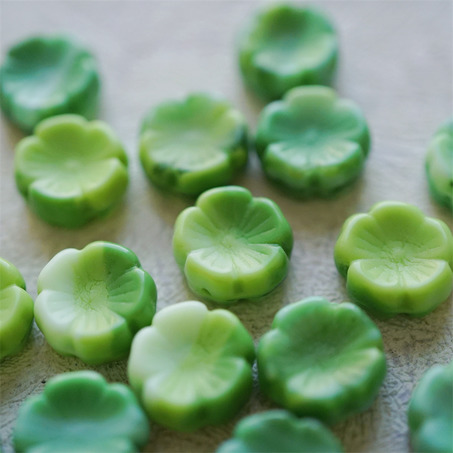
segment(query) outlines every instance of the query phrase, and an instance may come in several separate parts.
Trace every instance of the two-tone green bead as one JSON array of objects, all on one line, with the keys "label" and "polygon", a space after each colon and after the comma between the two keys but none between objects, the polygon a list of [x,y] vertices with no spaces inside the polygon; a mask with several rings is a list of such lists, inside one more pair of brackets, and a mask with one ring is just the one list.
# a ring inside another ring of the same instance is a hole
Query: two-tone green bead
[{"label": "two-tone green bead", "polygon": [[129,381],[151,419],[165,426],[180,431],[192,431],[204,426],[222,424],[235,416],[250,396],[252,387],[252,365],[255,355],[253,339],[237,317],[229,311],[220,309],[209,311],[203,303],[190,301],[172,305],[161,310],[156,315],[151,326],[143,329],[135,336],[132,346],[128,366]]},{"label": "two-tone green bead", "polygon": [[370,146],[370,136],[367,123],[359,107],[351,101],[338,98],[336,92],[330,88],[319,86],[308,86],[295,88],[286,93],[282,100],[273,102],[264,108],[260,115],[255,140],[255,145],[263,170],[268,178],[294,196],[305,198],[316,196],[323,197],[330,197],[357,179],[363,168]]},{"label": "two-tone green bead", "polygon": [[14,354],[20,351],[24,345],[27,339],[33,323],[33,301],[31,297],[25,290],[25,282],[22,276],[15,266],[0,257],[0,360],[6,357]]},{"label": "two-tone green bead", "polygon": [[389,317],[403,312],[413,316],[424,316],[448,299],[453,287],[453,236],[447,225],[440,220],[425,216],[419,208],[409,204],[393,201],[384,201],[373,206],[369,213],[356,214],[347,219],[344,224],[334,249],[335,262],[340,274],[345,277],[348,293],[353,301],[363,307],[383,317]]},{"label": "two-tone green bead", "polygon": [[157,295],[155,283],[152,278],[142,267],[137,257],[131,250],[116,244],[100,241],[89,244],[83,250],[65,249],[54,256],[41,272],[38,279],[38,296],[35,303],[35,320],[49,344],[62,355],[76,356],[88,364],[97,364],[124,358],[128,355],[133,336],[141,328],[150,324],[155,312]]},{"label": "two-tone green bead", "polygon": [[302,85],[326,85],[331,83],[335,71],[338,55],[338,42],[335,30],[327,17],[315,9],[286,4],[267,6],[255,15],[243,30],[238,40],[239,52],[239,64],[243,78],[247,86],[262,98],[266,100],[274,100],[280,98],[290,89]]},{"label": "two-tone green bead", "polygon": [[173,249],[175,258],[193,292],[203,298],[226,304],[242,299],[259,298],[272,290],[286,278],[293,242],[292,229],[276,203],[266,198],[254,198],[246,188],[235,186],[228,186],[205,191],[198,199],[195,206],[186,209],[177,217],[173,239]]},{"label": "two-tone green bead", "polygon": [[98,102],[100,82],[96,63],[91,53],[71,38],[64,36],[54,36],[38,36],[27,39],[13,46],[9,51],[0,69],[0,104],[5,115],[26,132],[30,133],[39,122],[52,116],[69,113],[78,114],[91,119],[95,114]]},{"label": "two-tone green bead", "polygon": [[272,329],[260,339],[257,352],[260,388],[272,401],[300,416],[315,417],[327,423],[335,423],[353,414],[367,409],[375,399],[386,373],[386,363],[381,334],[376,326],[366,314],[357,306],[347,302],[335,304],[318,297],[312,297],[284,307],[277,313],[272,324]]},{"label": "two-tone green bead", "polygon": [[146,444],[149,436],[149,426],[147,418],[130,389],[123,384],[118,383],[110,384],[98,373],[91,371],[77,371],[79,372],[64,373],[50,379],[41,394],[27,398],[19,410],[13,433],[14,446],[16,451],[24,453],[104,453],[108,452],[123,453],[135,453]]},{"label": "two-tone green bead", "polygon": [[79,115],[60,115],[42,121],[36,128],[33,135],[23,139],[17,144],[14,164],[17,187],[31,208],[40,218],[53,225],[71,228],[81,227],[95,218],[105,216],[119,201],[125,192],[128,184],[127,156],[122,144],[108,125],[100,121],[89,122]]}]

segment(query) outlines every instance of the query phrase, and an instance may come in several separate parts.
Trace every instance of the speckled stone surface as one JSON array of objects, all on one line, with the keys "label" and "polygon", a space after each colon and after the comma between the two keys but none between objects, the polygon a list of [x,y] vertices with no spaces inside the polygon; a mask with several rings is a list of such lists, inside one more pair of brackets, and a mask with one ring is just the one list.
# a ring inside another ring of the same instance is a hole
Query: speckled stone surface
[{"label": "speckled stone surface", "polygon": [[[186,286],[171,253],[172,226],[179,212],[191,203],[158,191],[149,185],[138,161],[137,138],[140,121],[149,107],[167,98],[181,97],[192,90],[213,90],[221,93],[246,115],[253,129],[262,105],[244,90],[237,70],[234,39],[243,21],[261,2],[253,1],[161,1],[76,1],[48,2],[2,1],[0,8],[0,35],[2,58],[11,44],[33,33],[66,32],[79,37],[97,56],[103,79],[101,118],[112,126],[126,146],[130,159],[131,183],[124,202],[111,216],[75,231],[52,228],[32,214],[16,190],[13,178],[13,153],[21,134],[2,117],[0,149],[0,255],[15,264],[23,274],[31,294],[35,298],[38,273],[53,255],[67,247],[81,248],[96,239],[113,241],[133,249],[158,285],[158,308],[194,297]],[[336,85],[341,96],[354,100],[364,110],[370,125],[373,143],[364,174],[352,188],[333,200],[301,202],[285,196],[265,180],[254,156],[245,175],[236,182],[250,189],[255,196],[268,196],[279,204],[294,230],[295,244],[289,276],[279,288],[259,302],[240,303],[232,308],[257,340],[269,328],[274,314],[284,305],[315,294],[337,302],[347,299],[345,284],[336,271],[332,258],[334,242],[345,219],[353,213],[367,211],[377,201],[392,199],[413,203],[429,215],[441,218],[452,226],[451,216],[430,199],[423,169],[426,146],[433,133],[453,112],[453,44],[452,3],[448,1],[344,1],[316,2],[335,21],[340,35],[341,59]],[[388,374],[373,408],[334,427],[347,452],[409,452],[406,410],[411,391],[424,370],[436,363],[446,363],[453,359],[453,321],[451,300],[423,319],[412,319],[402,316],[377,323],[382,332],[388,359]],[[24,351],[0,364],[0,431],[4,452],[12,452],[11,435],[17,411],[24,398],[41,391],[47,379],[61,372],[88,368],[77,359],[61,357],[51,349],[35,326]],[[253,397],[237,419],[226,425],[183,435],[153,425],[147,452],[213,452],[219,443],[229,436],[238,418],[272,406],[259,394],[256,379]],[[126,361],[93,367],[111,381],[126,382]]]}]

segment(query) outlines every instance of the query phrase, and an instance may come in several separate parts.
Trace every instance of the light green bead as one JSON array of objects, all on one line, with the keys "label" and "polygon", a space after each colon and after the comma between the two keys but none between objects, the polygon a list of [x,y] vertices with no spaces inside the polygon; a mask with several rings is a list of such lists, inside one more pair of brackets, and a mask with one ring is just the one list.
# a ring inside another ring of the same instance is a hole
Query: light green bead
[{"label": "light green bead", "polygon": [[292,231],[287,221],[276,204],[267,198],[253,198],[249,190],[236,186],[227,186],[206,191],[198,198],[196,206],[185,209],[177,218],[173,239],[173,247],[175,259],[183,272],[192,291],[201,297],[220,303],[231,303],[241,299],[261,297],[275,288],[286,276],[293,242]]},{"label": "light green bead", "polygon": [[27,339],[33,323],[33,301],[29,294],[25,291],[25,283],[23,277],[13,265],[0,257],[0,360],[8,356],[19,352],[23,347]]},{"label": "light green bead", "polygon": [[88,364],[98,364],[127,357],[133,337],[140,328],[149,325],[155,312],[157,294],[154,281],[148,273],[143,270],[136,255],[127,248],[109,242],[95,242],[88,245],[83,250],[67,249],[60,252],[44,267],[38,278],[38,296],[35,303],[35,320],[49,344],[60,354],[78,357]]},{"label": "light green bead", "polygon": [[38,36],[27,39],[17,44],[10,49],[3,64],[0,69],[0,102],[2,109],[7,116],[24,131],[30,133],[38,123],[46,118],[61,114],[72,113],[81,115],[88,118],[92,118],[97,108],[100,83],[95,60],[89,52],[69,37],[57,35],[53,36]]},{"label": "light green bead", "polygon": [[425,164],[426,172],[430,190],[433,197],[436,201],[453,211],[453,119],[441,127],[432,138],[429,144]]},{"label": "light green bead", "polygon": [[435,453],[453,453],[453,362],[445,366],[437,365],[431,368],[423,375],[412,394],[408,409],[408,418],[412,448],[414,452]]},{"label": "light green bead", "polygon": [[266,7],[255,16],[245,28],[239,38],[239,60],[242,76],[247,86],[265,100],[272,100],[280,98],[290,89],[302,85],[327,85],[331,83],[335,71],[338,55],[338,43],[336,33],[330,21],[320,12],[315,9],[293,5],[280,4]]},{"label": "light green bead", "polygon": [[128,184],[127,157],[122,145],[108,125],[100,121],[89,122],[77,115],[61,115],[43,121],[36,127],[34,135],[21,140],[17,146],[15,158],[15,175],[17,187],[33,210],[44,220],[51,224],[71,228],[80,227],[92,219],[106,215],[123,195]]},{"label": "light green bead", "polygon": [[338,98],[334,90],[319,86],[294,88],[285,95],[283,100],[274,102],[265,107],[259,118],[256,136],[256,149],[266,176],[292,195],[305,198],[317,196],[330,197],[346,186],[350,185],[360,175],[370,147],[370,138],[367,123],[360,109],[351,101]]},{"label": "light green bead", "polygon": [[300,419],[283,410],[273,410],[252,415],[243,419],[236,425],[232,438],[221,444],[215,453],[295,453],[340,453],[344,451],[340,443],[331,432],[318,421],[314,419]]},{"label": "light green bead", "polygon": [[140,139],[140,157],[142,165],[151,182],[165,190],[188,196],[196,196],[209,188],[230,184],[246,165],[248,149],[246,123],[241,113],[231,107],[225,100],[206,93],[195,93],[182,100],[165,102],[152,109],[143,122]]},{"label": "light green bead", "polygon": [[381,335],[378,328],[364,312],[354,304],[349,303],[333,304],[322,298],[312,297],[284,307],[275,316],[271,330],[262,337],[259,343],[257,352],[260,387],[264,394],[276,403],[300,416],[315,417],[327,423],[335,423],[353,414],[367,409],[375,399],[386,373],[386,363]]},{"label": "light green bead", "polygon": [[91,371],[79,371],[59,375],[49,380],[41,394],[26,399],[19,411],[13,433],[14,444],[16,451],[26,453],[137,453],[138,449],[146,444],[149,436],[149,427],[147,418],[130,389],[123,384],[110,384],[98,373]]},{"label": "light green bead", "polygon": [[433,218],[425,217],[421,210],[412,205],[393,201],[385,201],[375,205],[368,214],[357,214],[350,217],[345,223],[335,246],[334,255],[336,265],[339,271],[346,279],[348,292],[353,301],[365,308],[386,318],[403,312],[417,317],[426,315],[447,299],[453,288],[453,238],[450,230],[444,222]]},{"label": "light green bead", "polygon": [[236,316],[229,311],[218,309],[209,312],[205,305],[199,302],[189,301],[167,307],[158,312],[154,318],[152,326],[142,329],[134,338],[128,365],[128,374],[130,383],[152,420],[170,428],[180,431],[192,431],[207,425],[215,425],[225,422],[233,417],[249,398],[252,385],[252,373],[251,366],[254,360],[254,346],[252,338]]}]

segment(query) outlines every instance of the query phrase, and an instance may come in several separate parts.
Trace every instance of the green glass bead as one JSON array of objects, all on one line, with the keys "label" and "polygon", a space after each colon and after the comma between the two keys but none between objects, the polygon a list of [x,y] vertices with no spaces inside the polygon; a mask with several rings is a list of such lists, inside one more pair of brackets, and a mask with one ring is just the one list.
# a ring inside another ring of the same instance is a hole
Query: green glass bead
[{"label": "green glass bead", "polygon": [[85,49],[70,38],[63,36],[37,36],[25,40],[17,44],[10,49],[3,64],[0,69],[0,101],[1,107],[5,114],[25,132],[30,133],[39,122],[48,117],[68,113],[79,114],[88,118],[94,117],[97,105],[100,83],[95,61],[92,55]]},{"label": "green glass bead", "polygon": [[27,398],[19,410],[13,435],[15,451],[26,453],[133,453],[146,444],[149,436],[149,424],[132,391],[122,383],[110,384],[98,373],[91,371],[79,371],[59,375],[49,380],[41,394]]},{"label": "green glass bead", "polygon": [[107,242],[95,242],[88,245],[83,250],[67,249],[60,252],[44,267],[38,278],[38,296],[35,302],[35,320],[49,344],[60,354],[78,357],[88,364],[98,364],[127,357],[134,334],[141,328],[150,324],[154,315],[157,296],[155,283],[149,274],[143,270],[137,257],[132,251],[119,245]]},{"label": "green glass bead", "polygon": [[375,399],[386,373],[386,364],[381,335],[377,327],[363,311],[355,305],[350,303],[333,304],[322,298],[312,297],[285,307],[278,312],[274,319],[271,330],[262,337],[259,343],[257,352],[260,387],[265,395],[278,404],[300,416],[315,417],[327,423],[335,423],[353,414],[367,409]]},{"label": "green glass bead", "polygon": [[25,291],[25,283],[23,278],[19,271],[10,263],[0,257],[0,360],[18,352],[22,349],[27,339],[33,323],[33,301],[29,294]]},{"label": "green glass bead", "polygon": [[15,159],[15,175],[17,187],[33,210],[48,223],[69,228],[77,228],[97,217],[106,215],[123,195],[128,185],[127,156],[121,144],[113,132],[105,123],[98,121],[88,122],[78,115],[61,115],[43,121],[36,127],[34,135],[23,139],[17,145]]},{"label": "green glass bead", "polygon": [[253,198],[249,190],[236,186],[228,186],[207,191],[198,198],[196,206],[185,209],[177,218],[173,240],[173,247],[175,259],[183,272],[192,291],[201,297],[220,303],[231,303],[241,299],[256,298],[264,295],[274,289],[286,277],[293,240],[291,227],[276,204],[267,198]]},{"label": "green glass bead", "polygon": [[142,165],[149,178],[156,186],[181,195],[196,196],[210,188],[231,183],[235,176],[244,168],[247,161],[247,126],[241,113],[234,109],[224,100],[208,94],[195,93],[182,100],[165,102],[152,109],[143,122],[140,143],[140,157]]},{"label": "green glass bead", "polygon": [[453,119],[441,127],[435,134],[431,140],[427,150],[425,165],[430,191],[434,199],[439,203],[449,208],[453,211]]},{"label": "green glass bead", "polygon": [[273,410],[252,415],[241,420],[235,428],[232,439],[226,441],[217,449],[215,453],[295,453],[340,453],[344,451],[340,443],[333,434],[318,421],[314,419],[299,419],[293,415],[283,410]]},{"label": "green glass bead", "polygon": [[242,75],[247,86],[262,98],[269,101],[281,98],[289,89],[302,85],[329,85],[332,81],[336,66],[338,55],[338,43],[336,33],[330,21],[321,13],[314,9],[292,5],[281,4],[266,7],[254,17],[239,37],[239,62]]},{"label": "green glass bead", "polygon": [[158,312],[154,318],[152,326],[142,329],[134,338],[128,365],[128,374],[130,383],[152,420],[170,428],[181,431],[192,431],[207,425],[214,425],[222,423],[233,417],[250,397],[252,385],[252,372],[251,368],[255,354],[253,340],[238,318],[229,311],[219,309],[208,311],[205,305],[199,302],[189,301],[167,307]]},{"label": "green glass bead", "polygon": [[334,255],[336,265],[339,271],[347,280],[346,284],[349,295],[354,302],[379,316],[388,317],[403,313],[415,316],[424,316],[430,312],[447,299],[453,288],[453,238],[450,230],[444,222],[433,218],[425,217],[421,210],[412,205],[393,201],[387,201],[376,204],[367,214],[356,214],[346,220],[335,246]]},{"label": "green glass bead", "polygon": [[408,418],[412,448],[414,452],[435,453],[453,453],[453,361],[445,366],[438,365],[434,366],[427,371],[420,380],[413,392],[409,405],[408,412]]},{"label": "green glass bead", "polygon": [[349,100],[339,99],[332,89],[320,86],[297,87],[287,93],[282,101],[276,101],[265,107],[260,116],[256,136],[256,149],[260,158],[262,167],[267,177],[295,196],[304,197],[328,197],[350,184],[358,177],[362,169],[369,150],[370,138],[367,123],[360,109]]}]

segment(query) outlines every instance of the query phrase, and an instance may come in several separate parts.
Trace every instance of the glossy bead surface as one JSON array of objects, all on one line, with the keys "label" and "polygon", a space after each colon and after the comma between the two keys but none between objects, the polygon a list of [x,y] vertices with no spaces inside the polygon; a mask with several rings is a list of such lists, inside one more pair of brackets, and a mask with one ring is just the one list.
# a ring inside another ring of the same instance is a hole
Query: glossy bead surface
[{"label": "glossy bead surface", "polygon": [[99,374],[93,371],[78,371],[58,375],[49,380],[41,394],[30,397],[20,407],[13,433],[15,450],[26,453],[40,452],[53,453],[104,453],[108,451],[118,453],[133,453],[146,444],[149,436],[149,427],[147,418],[130,389],[123,384],[110,384]]},{"label": "glossy bead surface", "polygon": [[344,451],[340,443],[332,433],[317,420],[308,418],[300,419],[283,410],[272,410],[251,415],[241,420],[235,427],[232,438],[221,444],[215,453],[295,453],[340,453]]},{"label": "glossy bead surface", "polygon": [[387,201],[376,204],[367,214],[355,214],[346,220],[336,243],[334,253],[335,262],[339,271],[346,279],[347,290],[352,300],[364,308],[383,317],[389,317],[401,313],[417,316],[426,315],[447,299],[453,288],[453,236],[447,225],[440,220],[425,216],[419,208],[409,204],[393,201]]},{"label": "glossy bead surface", "polygon": [[260,387],[264,394],[276,403],[300,416],[315,417],[329,424],[337,422],[353,414],[367,409],[375,399],[386,373],[386,363],[381,335],[378,328],[365,313],[355,305],[347,302],[336,305],[318,297],[312,297],[287,306],[280,310],[275,317],[270,331],[261,338],[257,352]]},{"label": "glossy bead surface", "polygon": [[231,303],[238,300],[261,297],[276,287],[286,276],[293,243],[292,230],[278,206],[268,198],[254,198],[247,189],[235,185],[207,190],[199,197],[195,206],[186,209],[177,217],[173,239],[173,248],[175,259],[183,272],[192,291],[201,297],[220,303]]},{"label": "glossy bead surface", "polygon": [[302,85],[326,85],[331,84],[336,67],[338,56],[338,43],[336,33],[331,23],[322,13],[315,9],[287,4],[267,6],[257,13],[239,36],[239,62],[242,75],[247,86],[265,100],[273,100],[281,98],[291,88]]},{"label": "glossy bead surface", "polygon": [[88,364],[99,364],[127,357],[133,337],[138,330],[151,322],[155,312],[157,295],[155,283],[149,274],[144,270],[135,254],[127,248],[112,243],[99,241],[89,244],[83,250],[65,249],[54,256],[41,272],[38,279],[38,296],[35,303],[35,320],[49,344],[60,354],[78,357]]},{"label": "glossy bead surface", "polygon": [[149,179],[158,187],[181,195],[196,196],[207,189],[228,184],[243,170],[247,161],[248,148],[247,127],[244,118],[241,113],[230,106],[228,102],[216,96],[205,93],[195,93],[182,100],[164,102],[152,109],[143,122],[140,140],[140,157],[142,165]]},{"label": "glossy bead surface", "polygon": [[24,131],[30,133],[38,123],[46,118],[57,115],[69,113],[78,114],[88,118],[93,118],[97,107],[100,83],[95,60],[89,51],[67,36],[37,36],[25,40],[17,44],[10,49],[0,69],[0,102],[2,109],[7,116]]},{"label": "glossy bead surface", "polygon": [[203,303],[190,301],[172,305],[163,309],[156,314],[152,326],[142,329],[134,338],[128,365],[128,374],[131,385],[138,396],[151,419],[165,426],[180,431],[192,431],[208,425],[216,425],[225,422],[234,417],[250,396],[252,385],[252,365],[255,355],[253,340],[238,318],[229,311],[218,309],[209,311]]},{"label": "glossy bead surface", "polygon": [[370,137],[367,123],[360,109],[351,101],[338,98],[334,90],[320,86],[297,87],[285,94],[283,100],[274,102],[265,107],[259,118],[255,143],[262,167],[267,177],[294,196],[303,198],[318,197],[330,197],[357,179],[363,168],[370,146]]},{"label": "glossy bead surface", "polygon": [[426,173],[430,191],[433,197],[438,203],[443,205],[453,211],[453,119],[441,127],[433,136],[429,144],[425,162]]},{"label": "glossy bead surface", "polygon": [[31,297],[25,290],[25,283],[22,276],[15,266],[0,257],[0,360],[18,352],[22,349],[27,339],[33,323],[33,301]]},{"label": "glossy bead surface", "polygon": [[79,115],[60,115],[43,121],[36,127],[34,135],[25,138],[17,144],[15,159],[15,177],[17,187],[35,213],[41,218],[52,225],[70,228],[77,228],[98,217],[106,216],[119,201],[125,192],[128,184],[127,157],[124,148],[108,125],[100,121],[89,122]]},{"label": "glossy bead surface", "polygon": [[412,394],[408,409],[408,417],[411,441],[413,451],[417,452],[436,453],[448,453],[453,452],[453,436],[452,432],[453,422],[453,361],[449,364],[444,366],[440,365],[436,365],[426,371],[416,386]]}]

